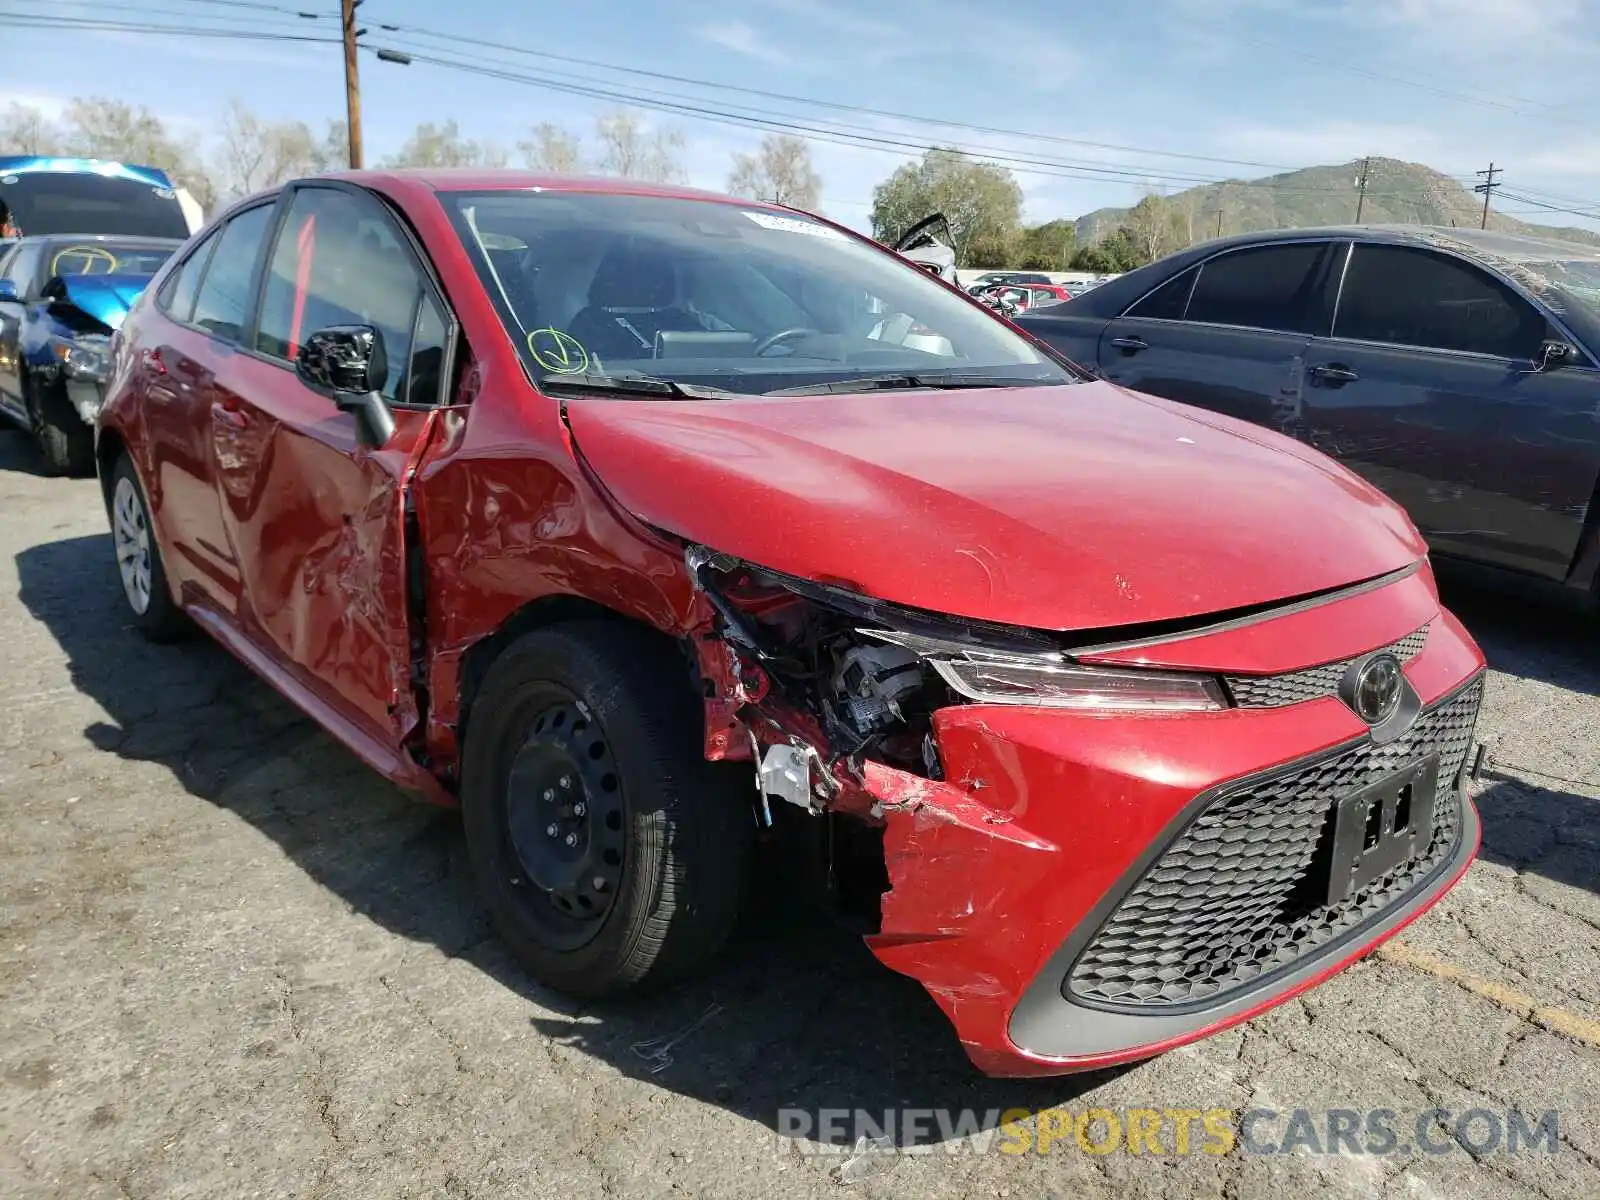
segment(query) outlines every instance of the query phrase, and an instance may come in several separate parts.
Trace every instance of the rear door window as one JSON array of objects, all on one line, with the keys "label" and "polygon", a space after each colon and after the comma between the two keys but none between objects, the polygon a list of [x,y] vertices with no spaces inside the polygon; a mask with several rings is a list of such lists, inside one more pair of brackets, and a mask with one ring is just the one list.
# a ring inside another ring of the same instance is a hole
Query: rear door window
[{"label": "rear door window", "polygon": [[1191,268],[1170,279],[1140,300],[1128,310],[1125,316],[1135,318],[1183,321],[1199,268]]},{"label": "rear door window", "polygon": [[1328,243],[1296,243],[1252,247],[1223,254],[1204,262],[1187,305],[1187,321],[1293,332],[1312,332],[1312,301],[1318,263]]},{"label": "rear door window", "polygon": [[239,213],[224,227],[215,251],[206,267],[194,307],[192,323],[227,341],[238,341],[246,324],[252,298],[251,293],[255,264],[273,212],[273,205],[267,204]]},{"label": "rear door window", "polygon": [[215,231],[205,238],[167,278],[156,298],[157,307],[168,313],[175,320],[186,323],[191,320],[198,288],[210,254],[215,247],[219,234]]},{"label": "rear door window", "polygon": [[1357,244],[1346,272],[1334,324],[1335,337],[1412,347],[1476,353],[1506,358],[1536,358],[1549,324],[1532,306],[1482,270],[1460,260],[1428,250],[1409,247]]}]

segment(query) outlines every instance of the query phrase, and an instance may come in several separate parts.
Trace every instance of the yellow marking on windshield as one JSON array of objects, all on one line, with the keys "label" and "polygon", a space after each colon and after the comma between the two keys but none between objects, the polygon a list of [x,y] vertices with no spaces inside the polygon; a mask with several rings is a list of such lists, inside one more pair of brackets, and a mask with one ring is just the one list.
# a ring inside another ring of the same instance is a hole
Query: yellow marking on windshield
[{"label": "yellow marking on windshield", "polygon": [[[90,245],[69,246],[57,253],[52,260],[49,275],[60,275],[62,261],[76,258],[84,260],[84,269],[75,274],[113,274],[119,265],[115,255],[103,247]],[[104,271],[95,271],[96,263],[105,263]]]},{"label": "yellow marking on windshield", "polygon": [[570,334],[554,328],[540,328],[528,334],[527,342],[531,354],[541,367],[555,374],[582,374],[588,369],[589,357],[585,348]]}]

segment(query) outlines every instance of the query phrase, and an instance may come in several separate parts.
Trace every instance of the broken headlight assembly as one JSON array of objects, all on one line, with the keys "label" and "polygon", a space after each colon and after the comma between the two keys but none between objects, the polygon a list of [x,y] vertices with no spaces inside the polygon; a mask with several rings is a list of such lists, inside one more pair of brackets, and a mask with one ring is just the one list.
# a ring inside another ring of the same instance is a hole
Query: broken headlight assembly
[{"label": "broken headlight assembly", "polygon": [[98,383],[105,380],[109,372],[110,363],[107,344],[103,342],[93,343],[83,340],[72,341],[52,338],[50,342],[51,352],[68,376]]},{"label": "broken headlight assembly", "polygon": [[1137,668],[1106,668],[1077,665],[1058,652],[1016,653],[953,643],[892,630],[861,628],[862,635],[906,647],[928,663],[955,693],[974,702],[1085,710],[1128,711],[1212,711],[1229,706],[1218,681],[1207,675],[1156,671]]},{"label": "broken headlight assembly", "polygon": [[826,760],[872,758],[938,778],[937,756],[931,733],[933,712],[963,702],[1106,713],[1175,713],[1223,710],[1230,704],[1219,680],[1206,674],[1079,665],[1049,634],[904,608],[839,588],[785,575],[693,546],[686,559],[722,622],[722,635],[760,669],[782,706],[814,723],[809,737],[793,721],[783,722],[772,704],[755,704],[762,717],[778,723],[791,744],[813,744]]}]

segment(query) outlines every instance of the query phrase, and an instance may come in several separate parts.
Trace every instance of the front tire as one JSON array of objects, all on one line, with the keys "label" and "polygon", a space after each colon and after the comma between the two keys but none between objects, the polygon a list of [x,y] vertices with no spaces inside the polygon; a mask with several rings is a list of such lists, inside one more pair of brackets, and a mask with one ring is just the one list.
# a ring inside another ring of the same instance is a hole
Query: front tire
[{"label": "front tire", "polygon": [[164,642],[180,637],[188,630],[187,621],[172,598],[144,492],[129,457],[124,454],[117,462],[111,476],[110,513],[113,545],[124,596],[134,625],[149,641]]},{"label": "front tire", "polygon": [[47,472],[56,476],[78,476],[88,472],[93,463],[93,430],[82,421],[64,397],[48,393],[41,395],[30,385],[26,385],[27,406],[33,422],[35,435]]},{"label": "front tire", "polygon": [[683,661],[660,635],[619,622],[589,621],[554,626],[526,634],[497,657],[472,704],[463,761],[462,806],[467,842],[479,890],[501,937],[536,978],[559,991],[588,999],[680,979],[718,951],[734,926],[741,900],[754,824],[738,770],[705,761],[702,716]]}]

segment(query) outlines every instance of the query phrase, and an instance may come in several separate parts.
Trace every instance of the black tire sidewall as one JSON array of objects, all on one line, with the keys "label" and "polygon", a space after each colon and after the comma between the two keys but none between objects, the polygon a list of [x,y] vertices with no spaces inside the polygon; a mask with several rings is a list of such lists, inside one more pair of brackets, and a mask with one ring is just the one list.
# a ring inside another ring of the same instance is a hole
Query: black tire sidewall
[{"label": "black tire sidewall", "polygon": [[28,389],[29,398],[27,406],[33,419],[36,439],[47,470],[53,475],[62,476],[81,474],[86,470],[92,455],[92,430],[84,425],[65,397],[52,390],[41,395],[36,387],[30,383]]},{"label": "black tire sidewall", "polygon": [[[733,923],[727,871],[742,872],[748,838],[742,836],[738,803],[726,787],[727,777],[705,761],[698,741],[701,725],[684,663],[655,635],[620,622],[581,622],[534,631],[500,655],[473,704],[464,761],[461,808],[477,885],[503,939],[540,980],[572,995],[599,997],[670,978],[715,949]],[[596,936],[578,949],[563,952],[546,946],[524,906],[546,903],[525,880],[508,836],[506,813],[509,768],[536,713],[563,693],[579,701],[603,734],[617,767],[626,825],[621,884]]]}]

